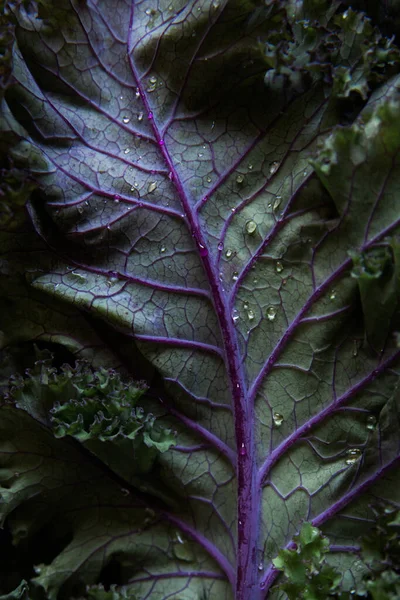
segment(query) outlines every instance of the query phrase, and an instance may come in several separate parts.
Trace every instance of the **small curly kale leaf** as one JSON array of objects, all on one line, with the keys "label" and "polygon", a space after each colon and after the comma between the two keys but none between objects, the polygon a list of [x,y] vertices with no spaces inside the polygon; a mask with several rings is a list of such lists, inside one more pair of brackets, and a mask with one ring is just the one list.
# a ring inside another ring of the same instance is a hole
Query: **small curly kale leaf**
[{"label": "small curly kale leaf", "polygon": [[309,600],[324,600],[338,588],[341,578],[340,574],[332,567],[325,563],[326,555],[329,551],[329,540],[321,534],[320,530],[307,522],[302,525],[299,535],[293,538],[297,549],[283,549],[273,561],[274,566],[285,574],[285,581],[278,587],[286,593],[290,600],[304,599]]},{"label": "small curly kale leaf", "polygon": [[78,361],[74,367],[63,365],[59,372],[52,366],[52,357],[48,352],[39,353],[40,358],[31,370],[26,370],[25,377],[19,376],[12,377],[7,399],[47,426],[52,428],[56,438],[71,436],[81,443],[89,443],[90,450],[97,452],[97,442],[121,442],[128,443],[130,448],[134,452],[142,472],[147,471],[152,467],[158,453],[166,451],[175,444],[175,436],[171,430],[161,426],[156,417],[137,404],[147,390],[146,383],[129,379],[125,381],[115,370],[102,368],[95,370],[85,361]]}]

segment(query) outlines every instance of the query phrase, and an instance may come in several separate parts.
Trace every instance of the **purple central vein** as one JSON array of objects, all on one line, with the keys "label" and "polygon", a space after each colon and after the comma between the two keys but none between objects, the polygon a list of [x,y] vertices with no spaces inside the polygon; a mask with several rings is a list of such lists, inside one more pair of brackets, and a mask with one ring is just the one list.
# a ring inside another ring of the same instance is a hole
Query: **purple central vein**
[{"label": "purple central vein", "polygon": [[[237,600],[245,600],[249,588],[254,577],[253,561],[253,551],[256,541],[256,531],[255,522],[258,499],[255,487],[255,480],[253,442],[253,431],[249,424],[253,422],[252,416],[249,412],[249,406],[252,414],[253,407],[247,402],[245,383],[237,340],[230,313],[224,299],[217,271],[211,260],[209,252],[204,252],[206,245],[197,215],[192,209],[188,198],[174,165],[165,143],[161,143],[160,150],[173,176],[173,180],[195,242],[196,242],[209,283],[212,295],[214,307],[218,318],[223,342],[225,361],[228,370],[233,400],[236,441],[237,447],[241,449],[237,468],[238,490],[238,514],[240,518],[238,522],[238,545],[237,556],[238,566],[236,580]],[[234,586],[236,576],[227,560],[211,542],[196,532],[199,541],[208,552],[217,559],[230,581]],[[132,72],[136,80],[143,103],[148,115],[152,112],[133,61],[131,44],[132,40],[133,14],[132,10],[129,32],[128,55]],[[159,144],[163,141],[159,130],[153,117],[151,120],[155,137]]]}]

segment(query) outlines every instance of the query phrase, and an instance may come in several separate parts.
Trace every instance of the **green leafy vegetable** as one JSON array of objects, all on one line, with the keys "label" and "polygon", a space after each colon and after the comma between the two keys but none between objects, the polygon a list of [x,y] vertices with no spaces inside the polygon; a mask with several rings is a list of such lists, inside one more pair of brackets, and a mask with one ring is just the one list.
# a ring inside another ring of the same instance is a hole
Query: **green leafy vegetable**
[{"label": "green leafy vegetable", "polygon": [[364,14],[358,2],[318,0],[8,0],[0,8],[0,388],[7,391],[0,403],[0,555],[0,594],[29,594],[30,600],[61,600],[96,597],[160,600],[271,600],[351,597],[352,590],[373,597],[397,595],[397,567],[388,561],[387,541],[395,527],[385,522],[385,542],[379,543],[375,563],[360,554],[361,540],[381,521],[374,505],[400,507],[400,424],[400,252],[400,54],[398,40],[398,2],[380,2]]}]

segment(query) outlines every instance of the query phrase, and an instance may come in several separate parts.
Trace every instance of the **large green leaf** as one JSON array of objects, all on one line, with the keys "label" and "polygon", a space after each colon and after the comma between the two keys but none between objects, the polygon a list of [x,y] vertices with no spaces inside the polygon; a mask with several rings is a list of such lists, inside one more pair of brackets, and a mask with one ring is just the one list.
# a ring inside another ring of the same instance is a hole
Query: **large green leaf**
[{"label": "large green leaf", "polygon": [[[382,37],[365,16],[324,0],[151,2],[86,0],[41,1],[13,6],[16,28],[13,80],[4,95],[2,125],[12,166],[29,174],[37,188],[30,195],[26,230],[1,232],[2,255],[9,265],[2,287],[15,316],[1,324],[6,342],[55,341],[92,359],[94,365],[122,366],[136,375],[140,359],[152,389],[147,406],[177,432],[176,445],[158,457],[155,471],[145,477],[146,498],[141,497],[129,455],[110,444],[108,458],[66,438],[57,440],[28,407],[3,406],[2,454],[10,487],[3,504],[13,532],[25,527],[28,536],[46,520],[63,522],[71,541],[45,564],[34,582],[52,597],[83,593],[84,585],[102,582],[102,570],[114,560],[121,574],[110,583],[127,584],[131,593],[150,600],[213,598],[256,600],[280,594],[271,590],[278,574],[271,560],[291,542],[305,520],[329,533],[332,544],[329,560],[340,567],[346,591],[360,575],[353,537],[364,533],[375,516],[370,506],[372,497],[398,502],[399,423],[398,376],[399,349],[393,332],[399,329],[398,280],[400,105],[399,53],[393,41]],[[155,502],[158,515],[138,537],[135,532]],[[372,283],[366,276],[373,255],[385,258]],[[120,488],[132,492],[122,502]]]}]

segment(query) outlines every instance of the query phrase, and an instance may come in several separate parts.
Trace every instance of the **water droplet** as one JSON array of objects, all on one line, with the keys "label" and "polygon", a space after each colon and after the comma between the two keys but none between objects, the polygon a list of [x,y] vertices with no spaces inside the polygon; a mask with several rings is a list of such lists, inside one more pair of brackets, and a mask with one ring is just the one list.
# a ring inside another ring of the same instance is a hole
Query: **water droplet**
[{"label": "water droplet", "polygon": [[255,316],[254,312],[252,311],[254,310],[249,310],[247,314],[249,321],[250,321],[254,320]]},{"label": "water droplet", "polygon": [[276,211],[279,207],[281,203],[282,197],[280,196],[276,196],[275,200],[273,204],[273,210]]},{"label": "water droplet", "polygon": [[269,171],[271,175],[273,174],[278,170],[280,162],[274,161],[270,166],[270,167]]},{"label": "water droplet", "polygon": [[259,571],[263,571],[263,562],[261,561],[258,565],[258,569]]},{"label": "water droplet", "polygon": [[306,170],[303,172],[303,176],[306,177],[308,173]]},{"label": "water droplet", "polygon": [[150,112],[148,114],[148,119],[151,120],[153,119],[153,114],[154,113]]},{"label": "water droplet", "polygon": [[125,99],[124,98],[123,95],[120,95],[119,98],[121,100]]},{"label": "water droplet", "polygon": [[157,183],[155,182],[151,182],[148,187],[148,193],[152,193],[157,187]]},{"label": "water droplet", "polygon": [[114,195],[114,201],[117,203],[119,203],[120,199],[120,196],[118,195]]},{"label": "water droplet", "polygon": [[223,243],[221,242],[219,242],[217,247],[219,251],[222,251],[223,249]]},{"label": "water droplet", "polygon": [[386,506],[384,509],[384,513],[387,514],[392,514],[394,513],[396,509],[392,506]]},{"label": "water droplet", "polygon": [[358,353],[358,344],[357,340],[354,340],[353,343],[353,357],[357,357]]},{"label": "water droplet", "polygon": [[160,252],[163,253],[167,252],[166,251],[166,248],[163,244],[160,248]]},{"label": "water droplet", "polygon": [[343,11],[342,17],[343,19],[347,19],[348,15],[348,11],[347,9],[344,13]]},{"label": "water droplet", "polygon": [[40,575],[42,570],[41,567],[37,566],[34,566],[34,570],[36,574]]},{"label": "water droplet", "polygon": [[148,10],[147,8],[145,12],[146,14],[147,15],[151,15],[155,13],[154,9],[148,8]]},{"label": "water droplet", "polygon": [[130,118],[126,116],[125,115],[122,119],[122,120],[124,124],[128,124],[130,122]]},{"label": "water droplet", "polygon": [[174,542],[173,547],[173,551],[176,558],[182,561],[188,562],[192,562],[194,558],[193,552],[188,544],[181,538],[179,539],[183,541]]},{"label": "water droplet", "polygon": [[139,121],[142,121],[143,119],[143,112],[140,112],[137,117],[138,122]]},{"label": "water droplet", "polygon": [[213,179],[209,176],[207,176],[206,180],[209,184],[212,180]]},{"label": "water droplet", "polygon": [[246,310],[248,310],[249,306],[249,304],[246,300],[243,305],[243,308]]},{"label": "water droplet", "polygon": [[82,206],[79,206],[78,209],[78,213],[81,214],[83,213],[84,209]]},{"label": "water droplet", "polygon": [[140,92],[138,88],[136,88],[135,96],[137,99],[140,98]]},{"label": "water droplet", "polygon": [[329,297],[331,301],[332,300],[335,300],[336,298],[336,291],[334,290],[332,290]]},{"label": "water droplet", "polygon": [[124,151],[125,156],[126,155],[130,152],[130,148],[126,148]]},{"label": "water droplet", "polygon": [[199,246],[200,256],[205,257],[208,255],[208,250],[203,244],[199,243]]},{"label": "water droplet", "polygon": [[346,455],[347,456],[346,460],[346,464],[350,465],[355,463],[361,458],[362,454],[361,450],[358,448],[355,448],[347,450]]},{"label": "water droplet", "polygon": [[121,492],[124,496],[128,496],[130,495],[130,491],[129,490],[125,488],[121,488],[120,492],[121,490]]},{"label": "water droplet", "polygon": [[205,155],[202,153],[198,153],[198,157],[201,158]]},{"label": "water droplet", "polygon": [[240,174],[236,177],[236,182],[239,184],[243,183],[244,179],[244,176]]},{"label": "water droplet", "polygon": [[275,269],[277,273],[281,273],[282,272],[284,267],[283,268],[283,264],[279,261],[277,261],[275,265]]},{"label": "water droplet", "polygon": [[233,256],[233,251],[231,249],[227,249],[225,252],[225,256],[228,260],[229,259]]},{"label": "water droplet", "polygon": [[276,315],[276,309],[272,306],[268,308],[266,312],[266,315],[269,321],[273,321],[275,319]]},{"label": "water droplet", "polygon": [[253,281],[254,284],[257,284],[258,282],[258,278],[254,278]]},{"label": "water droplet", "polygon": [[237,323],[237,322],[239,319],[239,315],[237,310],[235,309],[233,309],[232,312],[232,319],[233,323]]},{"label": "water droplet", "polygon": [[247,221],[245,225],[245,229],[247,234],[252,235],[256,232],[257,228],[257,224],[252,220],[248,221]]},{"label": "water droplet", "polygon": [[149,79],[149,81],[152,85],[153,84],[157,83],[157,78],[155,76],[151,76]]},{"label": "water droplet", "polygon": [[280,413],[276,412],[273,413],[273,418],[274,424],[278,427],[280,427],[282,424],[284,420],[284,418]]},{"label": "water droplet", "polygon": [[232,279],[233,281],[237,281],[238,277],[238,272],[236,271],[234,271],[232,275]]},{"label": "water droplet", "polygon": [[376,421],[376,417],[372,415],[369,415],[367,419],[367,423],[366,428],[371,431],[375,429],[377,420]]},{"label": "water droplet", "polygon": [[246,448],[244,443],[242,443],[240,448],[239,453],[242,456],[246,456],[247,453]]},{"label": "water droplet", "polygon": [[72,271],[71,274],[76,280],[84,282],[85,280],[86,282],[86,275],[83,275],[74,271]]},{"label": "water droplet", "polygon": [[248,165],[248,169],[251,170],[253,169],[253,166],[250,162]]},{"label": "water droplet", "polygon": [[215,126],[215,121],[212,121],[211,128],[211,130],[213,130]]},{"label": "water droplet", "polygon": [[219,2],[216,0],[212,3],[212,8],[216,10],[216,8],[217,10],[219,6]]}]

